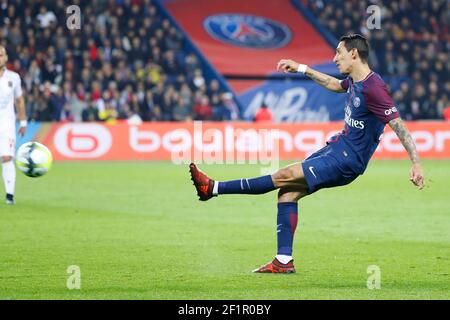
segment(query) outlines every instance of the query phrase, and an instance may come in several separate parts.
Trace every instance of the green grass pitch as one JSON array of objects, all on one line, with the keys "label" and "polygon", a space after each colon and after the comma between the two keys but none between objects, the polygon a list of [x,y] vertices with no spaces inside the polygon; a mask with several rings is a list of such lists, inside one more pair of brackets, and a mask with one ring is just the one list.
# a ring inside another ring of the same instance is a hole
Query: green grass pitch
[{"label": "green grass pitch", "polygon": [[[18,173],[15,207],[0,203],[0,299],[450,299],[450,161],[423,161],[429,187],[420,192],[408,180],[410,166],[407,161],[372,161],[366,173],[349,186],[322,190],[300,202],[299,222],[294,245],[294,256],[297,273],[290,275],[251,274],[251,270],[272,259],[276,250],[276,192],[260,196],[223,196],[204,203],[197,201],[188,173],[188,166],[180,166],[165,162],[82,162],[56,163],[46,177],[32,179]],[[259,167],[252,165],[200,165],[202,169],[219,181],[259,175]],[[72,265],[80,266],[81,274],[81,289],[70,290],[65,286],[69,275],[66,269]],[[377,265],[381,272],[381,289],[368,290],[367,285],[367,267]]]}]

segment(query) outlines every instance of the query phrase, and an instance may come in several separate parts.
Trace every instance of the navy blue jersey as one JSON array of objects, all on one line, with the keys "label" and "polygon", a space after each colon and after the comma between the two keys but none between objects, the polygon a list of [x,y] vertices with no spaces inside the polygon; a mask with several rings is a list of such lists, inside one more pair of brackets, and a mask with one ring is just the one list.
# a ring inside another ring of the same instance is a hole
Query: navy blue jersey
[{"label": "navy blue jersey", "polygon": [[343,131],[339,134],[331,138],[328,143],[335,144],[336,147],[343,143],[343,148],[352,150],[353,156],[359,161],[355,166],[355,170],[360,173],[364,171],[369,161],[376,149],[383,133],[386,123],[400,116],[387,89],[386,85],[378,74],[371,72],[364,80],[355,82],[349,77],[341,81],[341,87],[347,91],[347,96],[345,108],[345,125]]},{"label": "navy blue jersey", "polygon": [[347,96],[345,108],[345,124],[342,132],[334,136],[328,141],[326,146],[311,155],[301,162],[304,176],[308,186],[308,192],[313,193],[323,188],[327,188],[346,185],[353,181],[364,172],[370,159],[377,148],[385,126],[390,121],[400,116],[395,107],[385,84],[378,74],[371,72],[363,81],[354,82],[350,77],[341,81],[341,87],[347,91]]}]

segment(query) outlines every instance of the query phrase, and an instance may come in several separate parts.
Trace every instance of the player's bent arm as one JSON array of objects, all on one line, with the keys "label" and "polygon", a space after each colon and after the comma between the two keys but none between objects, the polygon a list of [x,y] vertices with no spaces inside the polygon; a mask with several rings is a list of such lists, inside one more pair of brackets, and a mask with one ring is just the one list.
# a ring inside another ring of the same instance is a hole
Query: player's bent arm
[{"label": "player's bent arm", "polygon": [[341,85],[341,80],[315,70],[309,67],[307,67],[305,73],[305,74],[317,83],[327,89],[334,92],[338,92],[340,93],[345,92],[347,91],[343,89]]},{"label": "player's bent arm", "polygon": [[411,160],[413,164],[420,163],[419,155],[418,154],[415,143],[408,129],[404,123],[401,118],[397,118],[390,121],[389,125],[396,134],[405,148],[408,153]]},{"label": "player's bent arm", "polygon": [[300,64],[292,60],[288,59],[283,59],[278,62],[277,69],[282,71],[286,73],[288,72],[295,73],[299,72],[305,74],[317,83],[327,89],[334,92],[347,92],[341,85],[341,81],[338,79],[328,75],[315,70],[303,64]]}]

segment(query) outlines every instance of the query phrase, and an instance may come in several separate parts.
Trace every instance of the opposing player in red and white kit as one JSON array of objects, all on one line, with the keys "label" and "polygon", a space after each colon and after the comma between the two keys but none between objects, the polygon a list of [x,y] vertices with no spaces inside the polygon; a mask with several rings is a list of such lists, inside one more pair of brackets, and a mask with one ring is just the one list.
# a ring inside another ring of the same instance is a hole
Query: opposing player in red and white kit
[{"label": "opposing player in red and white kit", "polygon": [[8,60],[6,49],[0,45],[0,156],[2,164],[2,174],[4,182],[6,194],[6,204],[14,204],[14,194],[16,177],[16,173],[14,163],[15,148],[16,142],[16,115],[14,105],[16,105],[20,122],[19,134],[22,136],[25,134],[27,123],[26,119],[25,104],[22,91],[20,76],[16,73],[6,68],[6,64]]}]

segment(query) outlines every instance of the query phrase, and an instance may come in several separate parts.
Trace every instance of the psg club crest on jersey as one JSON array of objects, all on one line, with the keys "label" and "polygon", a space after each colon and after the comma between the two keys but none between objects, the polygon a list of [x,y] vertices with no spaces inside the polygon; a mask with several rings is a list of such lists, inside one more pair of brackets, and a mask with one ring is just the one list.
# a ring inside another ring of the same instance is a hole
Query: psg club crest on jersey
[{"label": "psg club crest on jersey", "polygon": [[236,14],[218,14],[206,18],[204,22],[204,27],[210,36],[216,39],[226,43],[238,46],[259,49],[271,49],[283,47],[289,43],[292,37],[291,31],[286,25],[263,17],[250,15]]},{"label": "psg club crest on jersey", "polygon": [[358,108],[359,107],[361,102],[359,97],[357,97],[353,100],[353,104],[355,108]]},{"label": "psg club crest on jersey", "polygon": [[12,81],[8,81],[8,85],[11,89],[13,85]]}]

